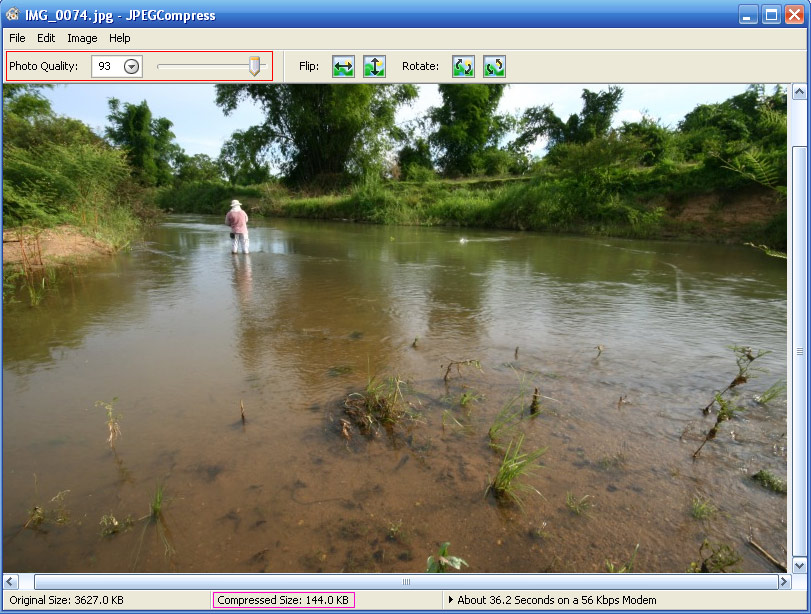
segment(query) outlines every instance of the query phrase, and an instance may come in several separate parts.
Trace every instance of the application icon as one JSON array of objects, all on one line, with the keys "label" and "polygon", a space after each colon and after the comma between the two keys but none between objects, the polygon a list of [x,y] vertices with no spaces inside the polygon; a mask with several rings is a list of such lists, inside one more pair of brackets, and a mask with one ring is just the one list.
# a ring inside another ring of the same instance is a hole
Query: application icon
[{"label": "application icon", "polygon": [[475,57],[471,55],[452,55],[452,77],[457,78],[471,78],[475,77]]},{"label": "application icon", "polygon": [[386,74],[386,55],[363,55],[364,69],[363,76],[366,78],[385,78]]},{"label": "application icon", "polygon": [[483,58],[483,67],[484,65],[483,76],[486,78],[504,78],[506,75],[506,56],[502,55],[485,55]]},{"label": "application icon", "polygon": [[6,15],[7,19],[12,20],[18,20],[20,12],[18,8],[14,7],[11,7],[6,13]]},{"label": "application icon", "polygon": [[739,24],[743,24],[747,25],[758,24],[759,20],[759,5],[747,4],[745,5],[739,5]]},{"label": "application icon", "polygon": [[785,5],[785,24],[804,24],[804,5]]},{"label": "application icon", "polygon": [[333,75],[334,78],[354,78],[355,75],[354,70],[354,55],[332,55]]},{"label": "application icon", "polygon": [[781,24],[781,5],[762,5],[762,24]]}]

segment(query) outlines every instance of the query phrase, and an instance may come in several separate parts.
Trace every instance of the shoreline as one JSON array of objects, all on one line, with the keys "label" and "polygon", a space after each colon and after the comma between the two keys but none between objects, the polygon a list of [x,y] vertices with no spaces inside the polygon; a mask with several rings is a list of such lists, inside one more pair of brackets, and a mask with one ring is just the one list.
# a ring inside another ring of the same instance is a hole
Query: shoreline
[{"label": "shoreline", "polygon": [[3,229],[3,268],[25,266],[34,268],[82,263],[104,256],[110,256],[116,252],[113,245],[87,236],[76,226],[64,225],[36,231],[30,227],[19,229]]}]

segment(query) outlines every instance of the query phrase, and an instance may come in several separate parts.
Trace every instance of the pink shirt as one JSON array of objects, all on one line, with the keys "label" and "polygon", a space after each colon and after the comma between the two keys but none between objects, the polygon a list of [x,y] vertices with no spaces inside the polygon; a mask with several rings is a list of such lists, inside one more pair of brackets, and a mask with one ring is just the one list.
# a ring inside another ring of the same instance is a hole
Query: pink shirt
[{"label": "pink shirt", "polygon": [[248,232],[247,228],[248,216],[241,208],[235,208],[228,212],[225,219],[225,223],[230,226],[233,233],[247,234]]}]

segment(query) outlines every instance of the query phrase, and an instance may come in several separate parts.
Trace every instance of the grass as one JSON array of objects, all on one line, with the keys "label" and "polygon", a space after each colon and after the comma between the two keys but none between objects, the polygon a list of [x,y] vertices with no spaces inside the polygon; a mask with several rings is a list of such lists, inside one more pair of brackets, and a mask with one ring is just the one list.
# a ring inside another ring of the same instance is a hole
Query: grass
[{"label": "grass", "polygon": [[768,490],[781,494],[787,494],[787,486],[786,481],[779,478],[767,470],[763,469],[752,475],[752,479]]},{"label": "grass", "polygon": [[607,471],[618,471],[622,470],[627,466],[628,460],[623,450],[619,450],[614,454],[600,458],[597,462],[597,466],[602,470]]},{"label": "grass", "polygon": [[627,562],[620,566],[616,566],[608,560],[605,561],[606,571],[610,573],[632,573],[636,555],[639,549],[639,544],[636,544],[635,548]]},{"label": "grass", "polygon": [[411,407],[404,398],[404,391],[407,387],[407,383],[398,376],[380,379],[375,376],[369,376],[365,389],[361,392],[351,393],[344,401],[344,412],[364,435],[371,435],[380,426],[390,429],[405,419],[412,419],[416,416]]},{"label": "grass", "polygon": [[691,514],[693,518],[700,520],[705,520],[710,518],[716,513],[717,509],[708,499],[696,494],[691,501]]},{"label": "grass", "polygon": [[468,566],[468,563],[463,559],[459,557],[448,554],[450,542],[445,542],[441,544],[436,556],[429,556],[427,560],[427,567],[426,572],[431,573],[442,573],[446,572],[451,568],[459,570],[462,565]]},{"label": "grass", "polygon": [[587,515],[588,511],[594,506],[590,495],[586,495],[578,499],[572,492],[566,492],[566,507],[573,513],[577,515]]},{"label": "grass", "polygon": [[781,380],[776,382],[760,395],[755,395],[754,400],[761,405],[766,405],[777,397],[786,392],[787,387],[785,381]]},{"label": "grass", "polygon": [[120,415],[115,413],[114,408],[115,403],[118,401],[118,397],[114,397],[111,402],[99,401],[95,403],[95,407],[102,407],[105,409],[107,417],[108,437],[108,443],[111,449],[115,449],[115,442],[121,435],[119,420],[120,420]]},{"label": "grass", "polygon": [[134,556],[132,570],[136,570],[142,548],[145,535],[149,526],[154,526],[157,538],[164,548],[164,556],[169,559],[175,554],[175,550],[172,544],[170,535],[163,512],[163,508],[165,504],[165,486],[160,482],[156,487],[150,500],[148,514],[138,519],[138,521],[145,521]]},{"label": "grass", "polygon": [[688,573],[722,573],[739,571],[734,567],[743,559],[732,546],[722,543],[710,542],[707,538],[702,543],[699,549],[699,561],[692,562],[687,570]]},{"label": "grass", "polygon": [[463,392],[460,396],[459,401],[459,406],[465,407],[471,403],[480,401],[483,397],[483,395],[476,394],[474,391],[468,391]]},{"label": "grass", "polygon": [[528,453],[522,453],[521,449],[524,439],[523,433],[516,441],[511,441],[507,448],[498,470],[495,476],[488,486],[486,493],[492,490],[498,499],[511,501],[523,509],[523,501],[521,497],[521,493],[529,491],[542,495],[537,489],[517,481],[521,477],[531,474],[537,468],[536,461],[546,452],[547,448],[540,448]]}]

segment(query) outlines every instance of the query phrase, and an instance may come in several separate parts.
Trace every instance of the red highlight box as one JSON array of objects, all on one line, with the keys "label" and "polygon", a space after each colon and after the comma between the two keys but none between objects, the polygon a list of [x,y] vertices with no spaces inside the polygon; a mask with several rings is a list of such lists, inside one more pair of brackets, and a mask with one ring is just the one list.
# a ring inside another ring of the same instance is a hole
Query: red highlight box
[{"label": "red highlight box", "polygon": [[[164,82],[179,83],[200,82],[204,83],[233,82],[245,83],[252,82],[261,82],[268,83],[273,81],[273,51],[234,51],[200,50],[185,51],[179,50],[150,50],[146,51],[130,50],[117,51],[93,49],[95,50],[69,50],[65,51],[51,50],[6,50],[5,65],[5,81],[11,83],[15,82],[28,83],[103,83],[107,82],[118,83],[149,83]],[[270,54],[269,66],[270,74],[270,79],[251,77],[248,71],[248,62],[246,58],[246,79],[179,79],[175,78],[163,79],[129,78],[121,79],[105,78],[73,79],[40,79],[36,78],[14,79],[8,78],[9,72],[9,64],[10,54],[23,54],[58,53],[64,55],[72,54],[113,55],[143,55],[145,59],[150,54],[159,53],[180,54],[201,53],[234,54],[247,58],[257,55],[261,57],[265,54]]]},{"label": "red highlight box", "polygon": [[[355,609],[355,591],[213,591],[212,596],[212,609],[240,609],[244,608],[257,609]],[[257,600],[262,600],[263,596],[274,595],[274,602],[278,602],[278,595],[291,596],[306,595],[308,598],[301,598],[301,604],[274,604],[262,605],[248,604],[242,605],[231,603],[217,605],[217,595],[248,595],[255,596]],[[334,596],[347,596],[347,602],[351,594],[351,605],[335,604],[339,600]],[[316,602],[328,600],[333,602],[320,604]],[[313,596],[314,603],[310,603],[309,596]]]}]

